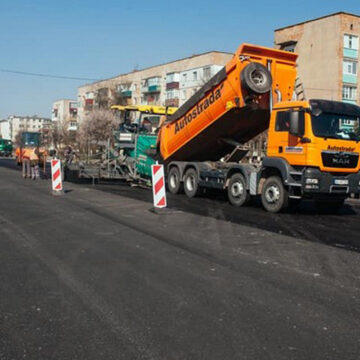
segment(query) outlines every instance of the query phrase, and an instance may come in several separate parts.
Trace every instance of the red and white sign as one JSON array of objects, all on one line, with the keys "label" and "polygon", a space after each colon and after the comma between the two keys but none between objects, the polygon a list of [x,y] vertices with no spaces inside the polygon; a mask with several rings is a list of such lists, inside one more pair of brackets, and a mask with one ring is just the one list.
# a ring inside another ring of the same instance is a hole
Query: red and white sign
[{"label": "red and white sign", "polygon": [[159,165],[157,164],[151,166],[152,170],[152,183],[154,207],[161,208],[163,208],[167,206],[166,199],[165,180],[164,175],[164,169],[163,165]]},{"label": "red and white sign", "polygon": [[61,161],[57,159],[53,159],[51,160],[51,164],[52,184],[52,189],[55,191],[62,191],[62,184],[61,165]]}]

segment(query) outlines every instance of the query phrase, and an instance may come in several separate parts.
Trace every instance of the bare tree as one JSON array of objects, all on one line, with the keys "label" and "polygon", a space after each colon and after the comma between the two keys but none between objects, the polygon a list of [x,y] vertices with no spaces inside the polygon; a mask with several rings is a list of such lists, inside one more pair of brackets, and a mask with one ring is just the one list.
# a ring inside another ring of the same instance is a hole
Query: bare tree
[{"label": "bare tree", "polygon": [[74,145],[76,141],[76,137],[73,131],[69,131],[68,128],[68,124],[65,120],[65,122],[56,122],[51,128],[49,137],[51,138],[48,142],[53,144],[55,148],[59,149],[60,148],[67,145]]},{"label": "bare tree", "polygon": [[95,105],[96,105],[98,109],[105,109],[109,108],[109,104],[110,98],[109,99],[110,92],[109,88],[105,87],[97,90],[95,96]]},{"label": "bare tree", "polygon": [[96,146],[104,144],[110,137],[111,140],[113,131],[116,127],[118,121],[112,111],[103,109],[97,109],[88,113],[85,117],[81,123],[77,134],[77,138],[81,149],[86,149],[89,144],[95,144]]},{"label": "bare tree", "polygon": [[16,147],[20,147],[21,145],[22,139],[22,135],[24,131],[23,130],[19,130],[15,136],[14,143]]}]

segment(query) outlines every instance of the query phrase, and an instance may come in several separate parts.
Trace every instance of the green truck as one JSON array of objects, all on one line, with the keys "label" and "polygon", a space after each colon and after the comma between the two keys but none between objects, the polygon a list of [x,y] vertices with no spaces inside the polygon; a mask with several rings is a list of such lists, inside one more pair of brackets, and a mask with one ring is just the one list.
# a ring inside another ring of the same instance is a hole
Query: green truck
[{"label": "green truck", "polygon": [[7,139],[0,139],[0,156],[4,156],[8,157],[12,155],[13,149],[13,144],[11,140]]}]

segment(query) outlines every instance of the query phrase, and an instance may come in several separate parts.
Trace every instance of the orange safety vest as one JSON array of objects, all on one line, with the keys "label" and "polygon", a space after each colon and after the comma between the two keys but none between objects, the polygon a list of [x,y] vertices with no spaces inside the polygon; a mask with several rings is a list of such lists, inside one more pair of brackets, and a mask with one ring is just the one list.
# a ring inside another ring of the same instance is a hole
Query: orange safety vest
[{"label": "orange safety vest", "polygon": [[36,149],[31,149],[29,159],[30,157],[30,160],[34,161],[38,161],[39,159],[39,158],[36,152]]},{"label": "orange safety vest", "polygon": [[31,149],[27,148],[25,148],[24,150],[23,148],[22,154],[22,158],[27,159],[29,160],[31,155]]}]

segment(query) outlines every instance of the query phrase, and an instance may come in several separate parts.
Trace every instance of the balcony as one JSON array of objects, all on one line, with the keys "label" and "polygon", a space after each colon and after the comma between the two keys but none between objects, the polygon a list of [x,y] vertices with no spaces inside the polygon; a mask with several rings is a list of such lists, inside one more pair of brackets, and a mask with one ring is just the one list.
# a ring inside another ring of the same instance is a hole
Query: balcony
[{"label": "balcony", "polygon": [[344,48],[343,52],[343,56],[347,58],[351,58],[356,59],[358,58],[358,51],[359,50],[355,49]]},{"label": "balcony", "polygon": [[132,96],[132,91],[130,90],[123,90],[125,91],[121,91],[121,95],[126,98],[131,98]]},{"label": "balcony", "polygon": [[142,88],[142,92],[145,93],[156,93],[161,91],[161,85],[149,85],[151,86],[146,86]]},{"label": "balcony", "polygon": [[175,98],[171,99],[166,99],[165,102],[165,106],[178,107],[179,107],[179,100],[178,98]]},{"label": "balcony", "polygon": [[172,81],[174,82],[170,82],[166,84],[166,90],[179,89],[179,82]]},{"label": "balcony", "polygon": [[346,83],[353,84],[357,84],[357,77],[356,75],[348,74],[343,74],[343,82]]}]

